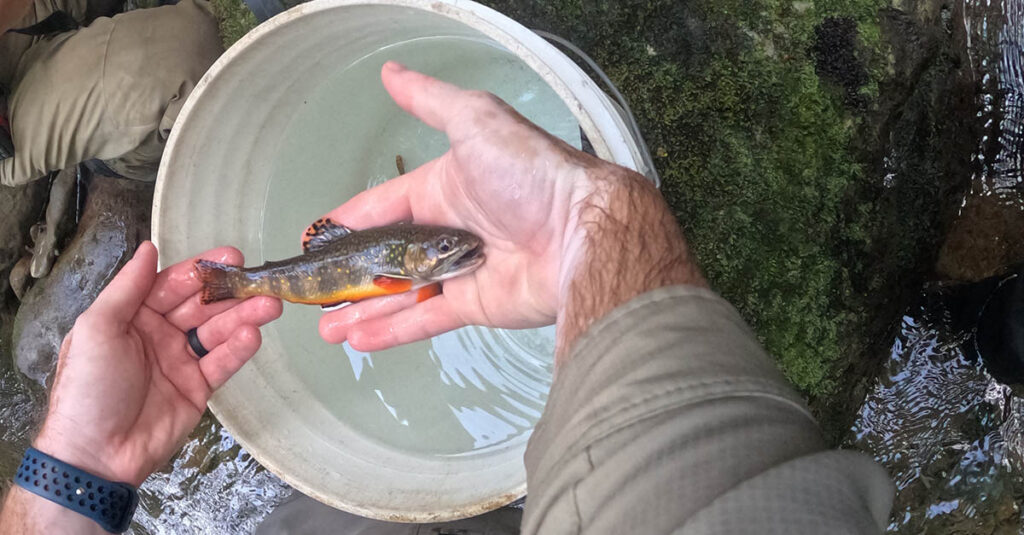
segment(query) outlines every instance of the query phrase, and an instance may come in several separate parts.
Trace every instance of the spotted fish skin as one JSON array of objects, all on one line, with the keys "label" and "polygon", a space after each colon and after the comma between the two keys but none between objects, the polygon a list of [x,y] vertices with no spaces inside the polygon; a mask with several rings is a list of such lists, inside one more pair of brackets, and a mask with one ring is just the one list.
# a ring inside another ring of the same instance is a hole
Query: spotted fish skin
[{"label": "spotted fish skin", "polygon": [[463,230],[434,226],[401,224],[358,231],[352,231],[329,220],[321,220],[312,225],[304,237],[304,254],[284,260],[269,262],[258,267],[242,268],[201,260],[196,263],[196,270],[204,286],[200,299],[204,304],[232,298],[243,298],[261,295],[277,297],[295,303],[330,305],[420,289],[436,282],[471,272],[483,263],[482,241],[476,236]]}]

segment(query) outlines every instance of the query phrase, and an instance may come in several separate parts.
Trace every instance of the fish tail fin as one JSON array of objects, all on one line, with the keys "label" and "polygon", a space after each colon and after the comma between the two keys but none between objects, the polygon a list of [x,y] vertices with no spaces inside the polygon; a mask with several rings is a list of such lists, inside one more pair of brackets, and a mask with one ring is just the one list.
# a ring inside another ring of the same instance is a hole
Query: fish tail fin
[{"label": "fish tail fin", "polygon": [[195,265],[195,270],[203,286],[200,297],[200,301],[204,305],[237,297],[235,288],[229,275],[238,272],[241,268],[206,260],[196,260]]}]

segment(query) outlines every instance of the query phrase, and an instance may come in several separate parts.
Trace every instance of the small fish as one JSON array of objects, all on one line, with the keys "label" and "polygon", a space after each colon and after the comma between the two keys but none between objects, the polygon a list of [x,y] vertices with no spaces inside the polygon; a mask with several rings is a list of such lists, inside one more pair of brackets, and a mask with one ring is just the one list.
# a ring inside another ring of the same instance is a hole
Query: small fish
[{"label": "small fish", "polygon": [[303,237],[303,254],[286,260],[270,262],[256,268],[242,268],[204,260],[196,261],[195,268],[202,283],[201,302],[207,304],[231,298],[244,298],[261,295],[277,297],[294,303],[319,304],[325,308],[369,298],[418,290],[420,301],[440,294],[438,282],[470,273],[485,261],[482,240],[467,231],[443,227],[408,224],[399,224],[360,231],[353,231],[324,217],[309,227]]}]

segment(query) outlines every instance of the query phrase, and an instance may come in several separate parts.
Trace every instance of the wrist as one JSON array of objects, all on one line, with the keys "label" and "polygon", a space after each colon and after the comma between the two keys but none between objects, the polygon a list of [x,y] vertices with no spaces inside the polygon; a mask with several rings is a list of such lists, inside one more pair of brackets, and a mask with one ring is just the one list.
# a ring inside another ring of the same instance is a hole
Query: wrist
[{"label": "wrist", "polygon": [[627,169],[601,161],[602,165],[591,168],[578,169],[578,176],[574,179],[575,186],[571,199],[565,233],[563,237],[561,260],[558,277],[558,311],[562,310],[567,299],[573,278],[588,255],[588,251],[593,245],[588,239],[588,230],[600,221],[594,221],[605,209],[618,183],[631,178]]},{"label": "wrist", "polygon": [[44,424],[39,434],[32,442],[32,446],[40,451],[89,473],[112,482],[125,482],[137,487],[145,476],[139,476],[139,470],[126,469],[114,456],[111,452],[116,450],[108,445],[98,445],[88,441],[84,441],[70,433],[65,432],[56,426]]},{"label": "wrist", "polygon": [[565,237],[562,264],[560,268],[557,328],[556,367],[565,362],[574,341],[587,330],[591,324],[632,298],[661,287],[676,285],[708,286],[690,252],[677,221],[658,190],[640,174],[609,164],[590,172],[588,187],[584,188],[585,194],[574,200]]}]

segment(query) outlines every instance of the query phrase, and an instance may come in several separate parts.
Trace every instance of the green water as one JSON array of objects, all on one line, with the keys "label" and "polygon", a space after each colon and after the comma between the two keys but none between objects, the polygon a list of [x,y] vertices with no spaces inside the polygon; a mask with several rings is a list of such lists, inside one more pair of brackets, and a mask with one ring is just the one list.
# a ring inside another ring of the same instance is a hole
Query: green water
[{"label": "green water", "polygon": [[[347,346],[329,346],[317,336],[317,321],[321,313],[316,307],[286,306],[284,317],[273,325],[286,352],[287,366],[336,420],[385,446],[420,455],[454,456],[485,452],[526,437],[543,411],[551,381],[554,327],[520,332],[469,327],[425,341],[371,354],[358,352]],[[396,176],[395,155],[403,156],[408,171],[447,151],[447,138],[401,111],[388,97],[378,78],[381,65],[393,58],[411,67],[464,87],[492,91],[540,126],[579,148],[579,125],[560,99],[534,72],[505,50],[467,38],[443,37],[407,41],[376,52],[339,71],[309,94],[299,96],[304,104],[287,127],[267,191],[261,238],[263,260],[286,258],[300,253],[298,235],[312,221],[364,189]]]}]

